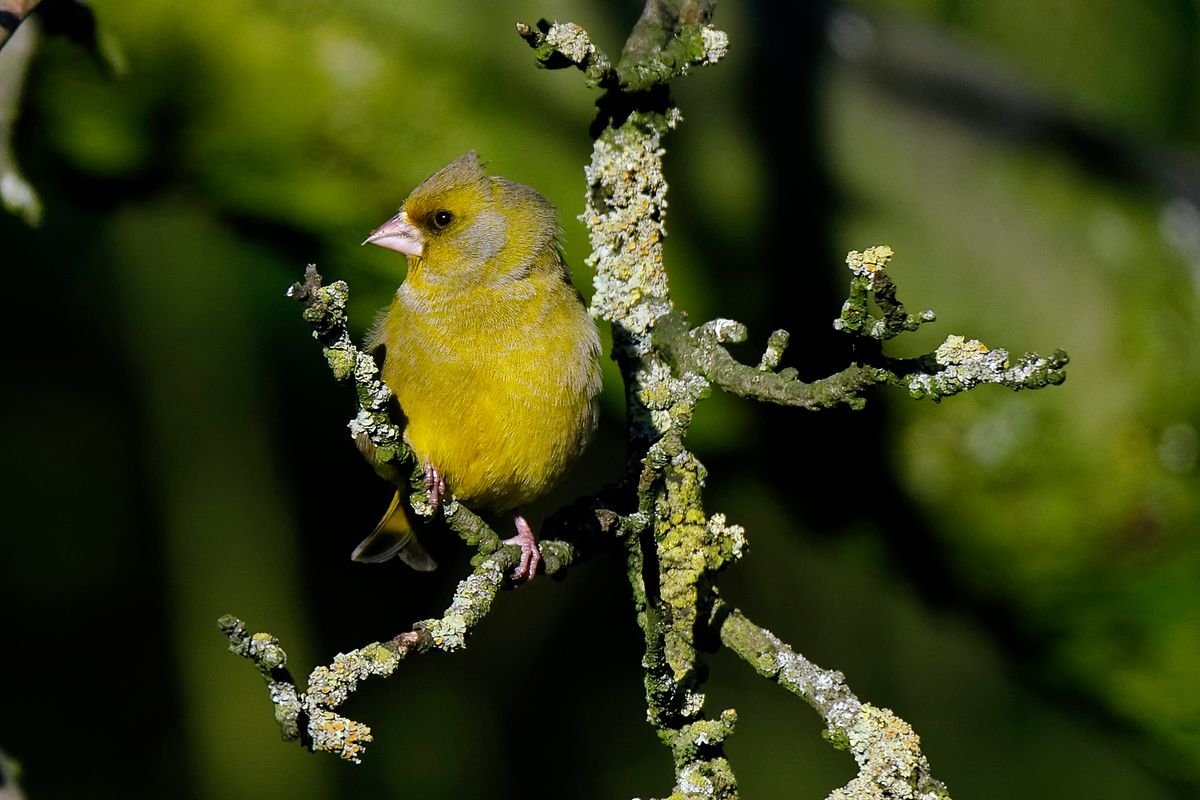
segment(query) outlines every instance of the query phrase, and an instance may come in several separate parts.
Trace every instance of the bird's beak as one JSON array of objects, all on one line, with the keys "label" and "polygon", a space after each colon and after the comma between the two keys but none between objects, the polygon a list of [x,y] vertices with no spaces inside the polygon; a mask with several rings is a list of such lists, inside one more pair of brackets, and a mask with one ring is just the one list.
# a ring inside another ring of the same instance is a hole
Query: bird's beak
[{"label": "bird's beak", "polygon": [[400,211],[398,214],[374,230],[361,244],[369,243],[394,250],[410,256],[422,257],[423,253],[424,237],[421,231],[413,225],[404,211]]}]

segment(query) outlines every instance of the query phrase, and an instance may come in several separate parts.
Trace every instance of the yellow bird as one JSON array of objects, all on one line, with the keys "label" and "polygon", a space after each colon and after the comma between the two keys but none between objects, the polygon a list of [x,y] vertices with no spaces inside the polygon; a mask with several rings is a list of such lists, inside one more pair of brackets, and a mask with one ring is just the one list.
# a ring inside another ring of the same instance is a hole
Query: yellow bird
[{"label": "yellow bird", "polygon": [[[535,535],[519,508],[548,491],[583,450],[596,427],[601,381],[598,334],[563,260],[554,207],[537,191],[504,178],[487,176],[473,151],[438,171],[412,192],[397,214],[371,233],[364,241],[406,254],[409,272],[369,336],[368,348],[383,350],[382,377],[395,396],[404,419],[404,438],[424,466],[429,500],[436,509],[447,489],[468,507],[512,513],[518,534],[505,542],[521,546],[522,557],[513,579],[532,579],[541,558]],[[436,566],[415,540],[403,480],[397,480],[399,490],[376,530],[354,550],[354,560],[376,562],[397,556],[419,570]]]}]

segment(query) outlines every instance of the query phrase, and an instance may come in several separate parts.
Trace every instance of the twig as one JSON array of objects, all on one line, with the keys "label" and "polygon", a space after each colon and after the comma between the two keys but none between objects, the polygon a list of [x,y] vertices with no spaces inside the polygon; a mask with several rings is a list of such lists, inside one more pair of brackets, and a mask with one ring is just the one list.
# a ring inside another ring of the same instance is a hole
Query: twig
[{"label": "twig", "polygon": [[917,798],[925,800],[950,797],[944,785],[932,777],[927,761],[919,748],[919,738],[907,723],[888,710],[861,703],[849,688],[840,672],[822,669],[795,652],[767,630],[756,625],[737,610],[721,605],[716,611],[721,642],[748,663],[762,676],[775,681],[813,707],[825,720],[828,738],[837,746],[851,751],[860,767],[860,773],[846,786],[831,793],[828,800],[847,800],[851,798]]},{"label": "twig", "polygon": [[519,559],[518,548],[504,548],[481,561],[469,577],[460,582],[451,603],[442,617],[416,623],[410,631],[398,635],[388,642],[375,642],[347,653],[337,655],[329,665],[315,668],[308,678],[306,691],[301,691],[287,669],[287,654],[276,638],[268,633],[248,634],[244,622],[228,614],[217,623],[228,639],[230,651],[252,661],[268,685],[268,692],[285,740],[299,741],[315,751],[329,751],[358,764],[366,744],[373,740],[370,726],[342,716],[335,711],[366,678],[390,676],[403,658],[433,650],[452,652],[462,648],[475,625],[482,620]]},{"label": "twig", "polygon": [[[913,359],[878,358],[878,363],[853,364],[835,375],[809,383],[799,380],[792,369],[775,373],[788,332],[775,331],[759,364],[756,368],[736,361],[724,345],[747,341],[746,327],[732,320],[717,319],[691,329],[684,314],[673,312],[657,321],[653,341],[680,374],[695,374],[737,396],[816,411],[843,404],[860,409],[866,402],[861,392],[874,385],[889,384],[906,389],[913,398],[939,400],[984,384],[997,384],[1019,391],[1063,383],[1068,355],[1059,349],[1046,358],[1029,352],[1012,364],[1007,351],[956,335],[949,336],[935,351]],[[833,327],[849,335],[882,342],[936,320],[932,310],[909,315],[897,297],[895,284],[885,270],[893,251],[883,246],[848,254],[847,263],[852,274],[849,297]],[[882,311],[879,317],[870,312],[871,301]]]}]

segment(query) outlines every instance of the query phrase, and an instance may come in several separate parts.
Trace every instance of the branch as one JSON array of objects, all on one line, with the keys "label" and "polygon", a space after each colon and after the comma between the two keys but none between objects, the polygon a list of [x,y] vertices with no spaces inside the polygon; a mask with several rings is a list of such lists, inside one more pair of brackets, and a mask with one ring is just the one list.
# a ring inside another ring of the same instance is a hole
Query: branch
[{"label": "branch", "polygon": [[619,67],[625,91],[636,92],[652,88],[688,74],[690,67],[716,63],[726,54],[728,43],[727,35],[708,24],[716,7],[716,0],[649,0],[624,47]]},{"label": "branch", "polygon": [[[744,325],[721,319],[689,331],[685,315],[672,309],[662,251],[667,187],[661,168],[661,138],[681,120],[654,75],[681,76],[692,63],[661,56],[673,50],[669,31],[685,31],[682,19],[663,21],[664,11],[697,5],[650,1],[620,64],[621,84],[602,97],[599,130],[587,174],[590,188],[582,220],[588,225],[595,279],[592,313],[613,323],[614,356],[625,379],[630,448],[639,461],[637,514],[649,520],[645,531],[627,540],[627,573],[645,642],[644,671],[649,720],[675,760],[674,797],[737,797],[737,782],[722,747],[737,718],[731,709],[706,719],[701,687],[705,670],[699,655],[719,605],[715,576],[746,549],[744,531],[718,514],[707,516],[702,506],[703,466],[681,443],[697,403],[713,383],[744,396],[815,409],[844,403],[860,408],[862,390],[879,382],[898,383],[917,374],[937,373],[939,378],[922,385],[929,397],[945,396],[983,382],[1002,382],[1015,388],[1061,382],[1065,353],[1050,360],[1025,359],[1015,375],[994,355],[987,370],[978,366],[982,351],[964,355],[962,347],[938,348],[933,365],[884,360],[882,364],[852,365],[838,375],[810,384],[797,381],[794,369],[775,373],[787,343],[787,332],[775,331],[757,367],[737,363],[722,345],[746,339]],[[812,700],[859,762],[859,777],[831,797],[911,797],[913,788],[929,798],[949,796],[931,776],[910,727],[890,713],[858,702],[835,673],[821,673],[768,633],[752,626],[738,613],[725,616],[731,638],[721,640],[734,649],[753,632],[780,663],[771,676]],[[851,295],[843,311],[847,333],[878,341],[933,320],[933,314],[907,315],[883,269],[892,252],[878,247],[850,257]],[[650,85],[629,80],[631,60]],[[824,704],[831,695],[844,701],[845,720],[833,714],[840,701]],[[816,681],[810,688],[800,678],[803,664]],[[591,63],[608,63],[586,42]],[[661,60],[650,64],[641,54],[657,50]],[[867,304],[873,298],[882,316],[873,318]],[[583,31],[573,31],[573,42],[585,41]],[[540,62],[551,60],[542,49]]]},{"label": "branch", "polygon": [[244,622],[229,614],[217,622],[228,639],[230,651],[251,661],[267,683],[269,695],[285,741],[298,741],[316,751],[330,752],[358,764],[365,746],[374,739],[368,725],[346,718],[335,711],[366,678],[390,676],[403,658],[436,650],[451,652],[464,648],[467,637],[486,614],[520,558],[518,548],[506,547],[482,560],[458,586],[451,604],[441,618],[422,621],[385,643],[374,642],[345,654],[338,654],[330,665],[317,667],[308,677],[307,690],[302,692],[287,669],[287,654],[276,638],[268,633],[248,634]]},{"label": "branch", "polygon": [[534,50],[538,66],[547,69],[560,69],[574,66],[585,74],[585,84],[591,87],[606,87],[619,82],[618,74],[606,55],[594,47],[585,31],[579,26],[572,22],[559,23],[541,19],[534,27],[522,22],[516,25],[517,32]]},{"label": "branch", "polygon": [[[877,363],[853,364],[832,376],[809,383],[797,379],[794,368],[775,372],[788,339],[787,331],[775,331],[759,364],[755,367],[738,362],[725,348],[725,344],[746,342],[747,328],[734,320],[718,319],[690,329],[685,315],[675,311],[658,322],[652,340],[678,373],[695,375],[741,397],[814,410],[845,404],[857,409],[866,404],[861,392],[876,384],[890,384],[907,389],[914,399],[928,398],[937,401],[984,384],[1004,385],[1015,390],[1040,388],[1063,383],[1068,355],[1059,349],[1046,358],[1029,352],[1012,364],[1006,349],[991,349],[978,341],[951,334],[935,351],[912,359],[877,358]],[[834,327],[869,345],[912,331],[936,318],[932,310],[910,315],[897,298],[895,285],[884,269],[892,256],[891,248],[882,246],[848,254],[847,263],[852,273],[849,296]],[[882,312],[877,316],[871,313],[871,302]]]},{"label": "branch", "polygon": [[[499,590],[512,583],[508,577],[520,559],[520,547],[502,544],[499,536],[477,515],[452,498],[441,506],[446,523],[463,541],[477,549],[472,574],[460,583],[449,607],[441,618],[422,621],[385,643],[374,642],[349,653],[337,655],[331,665],[313,670],[304,691],[286,669],[286,651],[275,637],[267,633],[248,634],[242,620],[228,614],[217,622],[229,640],[231,651],[252,661],[264,679],[285,741],[297,741],[315,751],[329,751],[357,764],[372,736],[370,726],[337,714],[334,710],[369,676],[389,676],[404,657],[434,650],[450,652],[463,648],[472,630],[487,615]],[[346,309],[350,291],[342,280],[325,286],[314,264],[307,266],[304,281],[292,285],[286,294],[304,306],[303,316],[312,328],[335,379],[355,389],[359,410],[348,426],[352,437],[371,458],[377,471],[391,482],[408,471],[414,509],[426,517],[434,515],[426,500],[423,471],[403,440],[401,428],[390,417],[391,390],[381,381],[375,358],[357,348],[350,337]],[[561,509],[545,525],[540,546],[545,574],[556,575],[580,558],[610,545],[623,526],[620,516],[605,506],[606,498],[618,499],[627,493],[617,486]],[[547,538],[556,534],[573,534],[573,540]]]},{"label": "branch", "polygon": [[720,641],[753,667],[759,675],[774,681],[812,706],[825,719],[827,736],[838,748],[851,750],[860,768],[859,774],[844,787],[831,793],[826,800],[848,800],[852,798],[918,798],[925,800],[950,797],[947,788],[932,776],[927,760],[919,749],[919,738],[909,725],[889,710],[861,703],[849,688],[840,672],[822,669],[795,652],[766,629],[760,628],[735,609],[723,605],[717,609]]},{"label": "branch", "polygon": [[674,312],[658,322],[653,335],[654,344],[677,372],[696,375],[740,397],[815,410],[843,405],[859,408],[865,403],[859,394],[866,388],[890,380],[893,376],[885,370],[857,365],[853,365],[830,377],[810,383],[797,380],[794,368],[775,373],[771,365],[777,366],[788,334],[784,331],[776,331],[758,366],[754,367],[739,362],[725,349],[724,344],[746,342],[747,332],[743,325],[732,320],[717,319],[691,330],[684,313]]}]

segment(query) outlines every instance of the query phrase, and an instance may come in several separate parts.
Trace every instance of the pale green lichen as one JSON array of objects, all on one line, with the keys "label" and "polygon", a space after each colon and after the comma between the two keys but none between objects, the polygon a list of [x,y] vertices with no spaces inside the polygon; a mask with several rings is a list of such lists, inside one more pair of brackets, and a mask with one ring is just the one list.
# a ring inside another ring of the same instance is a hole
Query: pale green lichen
[{"label": "pale green lichen", "polygon": [[386,676],[391,674],[399,663],[400,657],[394,650],[376,642],[362,648],[345,653],[338,653],[330,665],[316,667],[310,675],[305,700],[306,705],[313,704],[322,708],[335,708],[342,704],[357,687],[359,682],[373,676]]},{"label": "pale green lichen", "polygon": [[920,740],[909,724],[889,711],[865,703],[847,731],[849,747],[859,766],[859,774],[845,786],[832,792],[827,800],[948,800],[949,795],[944,785],[932,777],[927,760],[920,750]]},{"label": "pale green lichen", "polygon": [[340,341],[335,346],[324,348],[323,353],[336,380],[342,381],[352,377],[354,372],[356,361],[354,348],[346,348]]},{"label": "pale green lichen", "polygon": [[762,634],[773,647],[776,677],[780,684],[804,698],[818,710],[826,721],[828,732],[835,741],[843,740],[861,708],[861,704],[845,684],[844,676],[839,671],[823,669],[794,651],[769,631],[763,629]]},{"label": "pale green lichen", "polygon": [[339,653],[328,666],[317,666],[309,675],[307,690],[299,694],[293,680],[276,680],[276,673],[285,675],[286,654],[275,638],[268,634],[247,634],[243,622],[232,616],[223,617],[219,624],[229,639],[231,651],[252,660],[267,679],[269,694],[285,739],[299,739],[299,721],[303,714],[308,720],[307,730],[313,750],[333,752],[343,759],[358,763],[365,747],[372,739],[370,727],[337,714],[333,710],[345,702],[363,680],[373,677],[388,677],[409,653],[435,648],[450,651],[461,649],[472,627],[486,615],[514,560],[505,553],[497,553],[484,561],[470,577],[460,583],[451,606],[443,617],[418,624],[412,633],[404,634],[389,644],[373,643],[346,653]]},{"label": "pale green lichen", "polygon": [[584,170],[590,186],[581,220],[588,226],[592,252],[587,262],[596,271],[591,309],[592,315],[619,325],[630,357],[644,355],[649,349],[649,331],[655,321],[671,309],[661,244],[665,235],[666,181],[662,173],[661,122],[636,113],[622,128],[606,130],[594,143],[591,164]]},{"label": "pale green lichen", "polygon": [[738,797],[736,780],[731,766],[724,756],[702,756],[693,761],[686,762],[676,768],[676,785],[670,800],[734,800]]},{"label": "pale green lichen", "polygon": [[275,708],[275,717],[285,740],[291,740],[299,737],[299,722],[303,709],[302,700],[295,685],[286,681],[268,681],[268,695]]},{"label": "pale green lichen", "polygon": [[934,352],[935,359],[939,364],[947,366],[976,364],[985,356],[995,370],[1002,370],[1008,367],[1007,352],[998,349],[993,351],[977,340],[967,340],[964,336],[950,335]]},{"label": "pale green lichen", "polygon": [[551,25],[545,36],[545,40],[548,45],[577,65],[582,66],[597,52],[588,35],[582,27],[572,22],[556,23]]},{"label": "pale green lichen", "polygon": [[678,771],[676,791],[685,798],[704,797],[704,798],[713,797],[715,793],[714,783],[707,774],[704,763],[689,763]]},{"label": "pale green lichen", "polygon": [[644,440],[656,440],[675,428],[677,419],[686,418],[694,405],[708,389],[708,381],[694,373],[685,373],[677,377],[666,364],[658,360],[647,362],[633,373],[636,381],[637,416],[632,415],[631,424],[635,426],[637,435]]},{"label": "pale green lichen", "polygon": [[706,25],[700,28],[699,34],[702,47],[702,52],[699,58],[695,63],[699,65],[707,65],[716,63],[727,55],[729,46],[729,39],[727,34],[711,25]]},{"label": "pale green lichen", "polygon": [[856,276],[869,278],[878,271],[885,269],[889,261],[894,255],[893,249],[886,245],[881,245],[868,248],[862,252],[856,251],[849,252],[846,259],[847,266]]},{"label": "pale green lichen", "polygon": [[250,658],[269,670],[286,666],[286,653],[280,645],[276,637],[266,633],[256,633],[251,636],[249,642],[247,650]]},{"label": "pale green lichen", "polygon": [[685,763],[694,758],[705,749],[722,743],[733,731],[737,718],[736,710],[726,709],[715,719],[701,719],[682,725],[672,742],[673,755],[677,763]]},{"label": "pale green lichen", "polygon": [[584,73],[586,85],[593,87],[611,85],[617,82],[616,72],[607,55],[595,47],[584,29],[573,22],[551,23],[543,19],[533,26],[518,22],[517,31],[535,51],[535,58],[541,68],[558,69],[573,65]]},{"label": "pale green lichen", "polygon": [[405,455],[401,429],[390,420],[389,405],[393,396],[391,390],[381,379],[378,366],[373,357],[355,346],[348,331],[347,305],[349,298],[348,285],[343,281],[336,281],[326,286],[322,286],[314,265],[309,265],[305,283],[294,284],[288,291],[288,296],[305,302],[304,318],[312,325],[314,338],[326,343],[323,352],[331,371],[338,381],[353,381],[359,405],[356,415],[347,425],[352,439],[370,442],[376,464],[390,462]]},{"label": "pale green lichen", "polygon": [[469,631],[487,612],[504,583],[505,569],[501,558],[494,556],[482,562],[471,575],[459,583],[451,604],[441,619],[426,620],[414,626],[428,636],[433,647],[448,652],[452,652],[464,648]]},{"label": "pale green lichen", "polygon": [[709,534],[708,539],[717,544],[720,549],[720,565],[724,565],[725,561],[740,559],[744,554],[748,546],[744,528],[739,525],[727,525],[725,514],[715,513],[708,519],[707,526]]},{"label": "pale green lichen", "polygon": [[757,369],[764,372],[771,372],[776,370],[779,366],[790,340],[790,335],[788,331],[780,329],[773,332],[770,337]]},{"label": "pale green lichen", "polygon": [[345,760],[354,763],[361,763],[361,754],[366,744],[374,740],[371,730],[368,726],[326,710],[317,710],[311,714],[308,730],[314,751],[324,751],[333,753]]},{"label": "pale green lichen", "polygon": [[[903,333],[917,330],[922,325],[935,319],[933,311],[924,311],[917,315],[908,314],[896,296],[896,287],[885,270],[894,253],[889,246],[879,245],[861,252],[851,251],[847,256],[846,263],[852,274],[849,294],[838,319],[834,321],[834,328],[847,333],[883,341]],[[869,299],[874,299],[882,316],[873,316],[869,308]]]},{"label": "pale green lichen", "polygon": [[748,336],[748,332],[745,325],[734,320],[723,318],[718,318],[704,323],[694,328],[690,335],[699,338],[709,338],[713,341],[720,344],[738,343],[745,342]]},{"label": "pale green lichen", "polygon": [[969,390],[981,384],[999,384],[1015,389],[1040,387],[1047,384],[1061,383],[1065,376],[1061,369],[1066,363],[1066,354],[1058,350],[1049,359],[1030,353],[1022,357],[1015,365],[1010,365],[1008,352],[1000,348],[991,349],[977,340],[969,340],[962,336],[951,335],[934,351],[933,360],[939,368],[931,373],[920,373],[908,376],[907,387],[914,398],[928,397],[939,398]]}]

